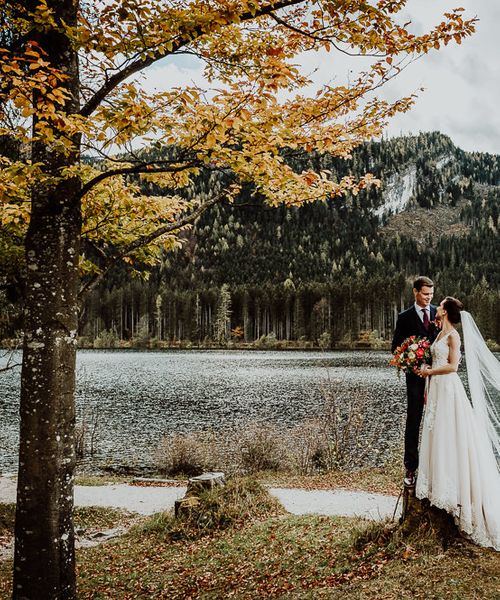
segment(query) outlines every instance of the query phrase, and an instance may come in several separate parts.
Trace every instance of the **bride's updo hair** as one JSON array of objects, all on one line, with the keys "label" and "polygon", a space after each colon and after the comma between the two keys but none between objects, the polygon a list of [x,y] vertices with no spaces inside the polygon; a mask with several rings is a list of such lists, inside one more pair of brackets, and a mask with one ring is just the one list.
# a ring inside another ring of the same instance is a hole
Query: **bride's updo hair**
[{"label": "bride's updo hair", "polygon": [[457,324],[461,322],[461,312],[464,308],[464,307],[461,301],[453,297],[448,296],[444,300],[442,305],[444,310],[447,312],[448,320],[453,324]]}]

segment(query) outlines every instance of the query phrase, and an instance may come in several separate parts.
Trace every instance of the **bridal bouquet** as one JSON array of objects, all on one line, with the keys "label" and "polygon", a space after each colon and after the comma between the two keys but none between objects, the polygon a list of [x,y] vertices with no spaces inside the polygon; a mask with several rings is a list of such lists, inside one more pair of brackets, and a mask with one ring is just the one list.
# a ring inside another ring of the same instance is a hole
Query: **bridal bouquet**
[{"label": "bridal bouquet", "polygon": [[391,366],[395,366],[399,372],[414,372],[430,360],[431,356],[430,349],[431,344],[427,338],[423,337],[414,336],[408,338],[394,351],[393,356],[389,363]]}]

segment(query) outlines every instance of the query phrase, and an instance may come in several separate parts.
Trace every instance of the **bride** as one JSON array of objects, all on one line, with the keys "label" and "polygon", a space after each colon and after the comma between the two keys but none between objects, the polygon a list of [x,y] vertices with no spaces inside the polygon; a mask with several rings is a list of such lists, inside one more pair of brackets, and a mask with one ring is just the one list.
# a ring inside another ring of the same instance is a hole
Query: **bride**
[{"label": "bride", "polygon": [[[431,347],[433,362],[431,367],[424,365],[417,373],[427,379],[428,397],[422,432],[419,469],[416,486],[417,498],[428,498],[431,504],[452,514],[458,527],[471,539],[479,545],[500,550],[500,474],[496,456],[500,455],[499,429],[500,423],[498,406],[490,396],[489,389],[500,390],[500,364],[487,347],[470,314],[463,310],[463,304],[455,298],[446,297],[437,309],[437,317],[441,322],[443,328]],[[462,320],[467,371],[472,407],[457,372],[460,359],[460,337],[454,326]]]}]

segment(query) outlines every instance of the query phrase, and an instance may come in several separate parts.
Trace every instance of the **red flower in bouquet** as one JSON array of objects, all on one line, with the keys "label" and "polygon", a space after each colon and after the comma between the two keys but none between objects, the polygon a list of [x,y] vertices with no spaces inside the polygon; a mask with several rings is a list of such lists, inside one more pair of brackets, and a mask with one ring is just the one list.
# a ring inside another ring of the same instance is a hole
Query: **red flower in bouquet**
[{"label": "red flower in bouquet", "polygon": [[415,372],[425,363],[430,362],[431,355],[430,350],[431,345],[428,339],[424,337],[419,337],[414,335],[408,338],[394,351],[393,356],[389,363],[391,366],[395,366],[398,370],[398,375],[401,371],[406,372]]}]

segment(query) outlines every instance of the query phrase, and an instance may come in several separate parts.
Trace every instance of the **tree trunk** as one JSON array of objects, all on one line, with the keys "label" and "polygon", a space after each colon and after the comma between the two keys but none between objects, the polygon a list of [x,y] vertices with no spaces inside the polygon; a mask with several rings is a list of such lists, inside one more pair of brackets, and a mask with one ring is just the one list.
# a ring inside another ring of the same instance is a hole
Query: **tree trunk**
[{"label": "tree trunk", "polygon": [[[15,535],[14,582],[13,597],[17,599],[42,600],[49,599],[71,599],[76,597],[74,547],[74,534],[72,520],[73,498],[73,473],[75,462],[74,433],[75,416],[74,401],[77,328],[77,307],[79,247],[81,225],[80,182],[77,177],[52,183],[37,183],[32,192],[32,207],[30,223],[26,238],[26,280],[23,362],[21,384],[19,467]],[[65,108],[68,115],[78,110],[78,70],[77,55],[62,30],[45,30],[37,33],[37,41],[46,52],[50,63],[68,76],[65,85],[72,96]],[[32,143],[32,163],[42,163],[45,173],[61,178],[61,170],[79,162],[79,139],[74,139],[75,151],[61,153],[40,141]],[[57,19],[63,19],[70,26],[76,25],[77,3],[72,0],[52,0],[47,3]],[[39,114],[34,120],[34,128],[40,118]]]}]

